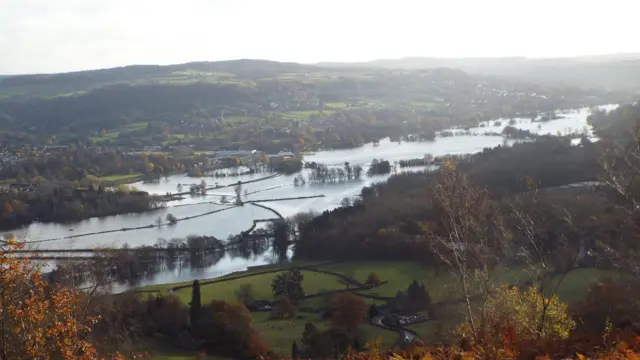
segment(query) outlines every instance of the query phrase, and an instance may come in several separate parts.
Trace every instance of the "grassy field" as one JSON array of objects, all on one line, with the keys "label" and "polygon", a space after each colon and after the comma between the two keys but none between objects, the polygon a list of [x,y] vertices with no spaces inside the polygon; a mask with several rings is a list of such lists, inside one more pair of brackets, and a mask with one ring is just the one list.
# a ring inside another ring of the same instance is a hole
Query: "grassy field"
[{"label": "grassy field", "polygon": [[[235,292],[242,284],[250,284],[254,291],[256,299],[265,299],[269,300],[273,298],[271,290],[271,283],[278,273],[272,273],[268,274],[263,274],[241,279],[201,286],[201,295],[203,304],[212,300],[237,301]],[[303,286],[305,293],[310,294],[318,293],[322,290],[329,290],[338,289],[344,287],[339,283],[335,277],[328,275],[307,271],[302,271],[304,277]],[[180,298],[183,302],[188,303],[191,298],[191,288],[185,288],[173,293]]]},{"label": "grassy field", "polygon": [[[144,342],[137,344],[136,348],[131,352],[142,353],[146,353],[154,360],[195,360],[197,355],[190,352],[177,349],[169,342],[168,344],[164,337],[159,336],[154,338],[147,338]],[[230,359],[220,356],[206,356],[204,360],[225,360]]]},{"label": "grassy field", "polygon": [[[586,295],[590,286],[599,280],[609,277],[614,278],[620,275],[613,271],[588,268],[581,269],[574,269],[567,274],[559,285],[556,293],[561,301],[570,304],[580,300]],[[554,286],[561,280],[561,276],[556,276],[552,285]]]},{"label": "grassy field", "polygon": [[[274,351],[279,354],[281,350],[283,354],[288,355],[290,351],[291,345],[295,340],[300,344],[303,331],[306,323],[313,323],[320,331],[328,330],[331,326],[330,321],[320,318],[317,314],[299,313],[294,319],[270,319],[269,313],[262,312],[260,313],[253,313],[253,319],[252,323],[253,327],[261,333]],[[366,324],[361,327],[362,334],[365,339],[369,340],[382,337],[384,344],[390,347],[397,338],[397,333]]]},{"label": "grassy field", "polygon": [[125,181],[132,180],[137,178],[141,176],[143,174],[138,173],[135,173],[131,174],[121,174],[111,175],[98,178],[102,181],[110,182]]},{"label": "grassy field", "polygon": [[[399,290],[405,291],[414,280],[424,283],[432,298],[436,302],[459,297],[459,290],[456,286],[456,282],[451,273],[446,271],[437,272],[432,269],[426,268],[415,262],[364,262],[339,264],[331,266],[331,270],[350,276],[363,283],[371,272],[377,273],[382,281],[387,280],[389,283],[364,292],[369,294],[390,297],[394,297]],[[515,283],[527,277],[527,273],[521,270],[503,269],[496,272],[495,281],[499,283]]]},{"label": "grassy field", "polygon": [[[328,321],[321,319],[318,315],[309,313],[300,313],[293,319],[270,319],[270,312],[254,312],[252,324],[255,329],[260,331],[274,351],[279,354],[280,349],[287,355],[294,340],[299,342],[306,323],[311,322],[321,329],[327,329],[331,326]],[[241,284],[252,284],[256,299],[273,299],[270,286],[273,279],[278,273],[269,273],[240,279],[201,286],[201,296],[203,304],[214,299],[230,301],[236,301],[235,291]],[[340,289],[346,287],[334,276],[303,270],[304,279],[303,286],[306,293],[311,294],[334,289]],[[396,339],[397,335],[393,332],[388,331],[368,325],[363,325],[362,330],[366,339],[371,339],[383,336],[384,344],[390,346]],[[256,273],[274,268],[287,268],[291,265],[274,265],[254,268],[246,272],[234,273],[225,276],[219,279],[229,278],[249,273]],[[172,287],[191,283],[167,284],[140,288],[140,290],[156,290],[167,295]],[[321,307],[326,299],[318,297],[305,300],[300,303],[300,307]],[[191,300],[191,288],[187,287],[172,293],[180,298],[186,304]],[[319,264],[314,262],[299,262],[298,266]],[[179,357],[166,357],[166,359],[182,359]],[[367,303],[373,302],[366,299]]]},{"label": "grassy field", "polygon": [[[377,261],[373,262],[351,262],[328,265],[320,268],[350,276],[363,283],[371,272],[375,272],[389,283],[364,292],[371,294],[392,297],[400,290],[404,292],[413,280],[423,281],[435,303],[458,298],[460,293],[451,274],[445,271],[439,273],[414,262],[390,261],[391,262]],[[287,354],[293,341],[299,341],[305,324],[310,322],[322,329],[330,328],[329,322],[312,313],[300,313],[293,319],[271,319],[269,312],[257,312],[252,314],[254,328],[261,332],[274,351]],[[270,286],[277,273],[270,273],[201,286],[202,303],[216,299],[236,302],[235,292],[241,284],[251,284],[257,299],[273,299]],[[614,273],[595,269],[575,269],[567,274],[557,291],[558,296],[564,301],[570,303],[582,298],[591,284],[601,278],[615,275]],[[435,321],[408,326],[417,333],[419,338],[432,338],[442,334],[447,335],[462,319],[459,304],[446,303],[441,305],[435,310],[439,315]],[[327,290],[340,289],[346,287],[335,276],[303,270],[304,278],[303,287],[307,295]],[[528,273],[523,269],[503,269],[496,271],[495,282],[511,284],[528,279]],[[384,346],[391,346],[397,337],[396,333],[365,324],[362,329],[365,339],[383,338]],[[247,271],[227,275],[221,278],[227,278],[274,269],[287,269],[290,264],[255,267]],[[318,297],[302,301],[300,307],[322,307],[326,299]],[[167,294],[172,287],[188,283],[171,284],[143,287],[144,290],[156,290]],[[192,288],[188,287],[173,293],[185,303],[190,301]],[[320,265],[320,263],[296,262],[297,266]],[[182,359],[179,357],[161,357],[161,359]],[[375,301],[366,298],[367,305]],[[385,301],[379,300],[374,303],[381,304]]]},{"label": "grassy field", "polygon": [[112,140],[116,139],[119,135],[119,131],[109,131],[111,132],[106,132],[97,136],[88,138],[90,139],[88,140],[95,141],[99,141]]},{"label": "grassy field", "polygon": [[[374,295],[392,297],[399,291],[405,291],[412,281],[424,282],[434,302],[444,301],[461,297],[452,274],[446,271],[437,272],[414,262],[392,261],[375,261],[373,262],[351,262],[328,265],[321,268],[349,276],[363,283],[371,272],[376,272],[381,280],[389,282],[378,287],[361,292]],[[277,273],[268,273],[225,282],[221,282],[202,286],[202,301],[206,302],[216,299],[230,301],[236,301],[235,291],[241,284],[251,284],[257,299],[272,299],[270,284]],[[615,276],[614,272],[595,269],[574,269],[568,273],[556,291],[561,300],[570,303],[582,298],[592,283],[604,277]],[[303,288],[308,295],[328,290],[340,289],[345,287],[336,276],[303,270],[304,278]],[[496,271],[494,278],[495,283],[513,284],[528,279],[529,275],[526,269],[501,269]],[[255,267],[245,272],[231,273],[216,280],[281,268],[290,268],[290,264]],[[188,285],[192,282],[141,287],[140,290],[155,290],[167,294],[171,288],[181,285]],[[191,291],[189,286],[174,293],[186,303],[190,300]],[[299,266],[320,265],[320,262],[302,262],[294,263]],[[313,306],[315,302],[302,305]],[[560,277],[555,277],[554,282],[559,281]]]}]

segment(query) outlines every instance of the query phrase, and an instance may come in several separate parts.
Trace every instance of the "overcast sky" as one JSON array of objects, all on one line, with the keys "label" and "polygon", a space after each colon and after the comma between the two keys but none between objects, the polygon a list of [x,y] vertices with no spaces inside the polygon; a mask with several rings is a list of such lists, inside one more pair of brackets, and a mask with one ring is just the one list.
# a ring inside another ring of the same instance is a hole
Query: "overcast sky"
[{"label": "overcast sky", "polygon": [[255,58],[294,62],[355,61],[413,56],[451,57],[527,56],[532,57],[550,57],[639,51],[637,16],[640,5],[637,0],[383,0],[82,0],[0,0],[0,74],[71,71],[137,64],[164,64],[244,58]]}]

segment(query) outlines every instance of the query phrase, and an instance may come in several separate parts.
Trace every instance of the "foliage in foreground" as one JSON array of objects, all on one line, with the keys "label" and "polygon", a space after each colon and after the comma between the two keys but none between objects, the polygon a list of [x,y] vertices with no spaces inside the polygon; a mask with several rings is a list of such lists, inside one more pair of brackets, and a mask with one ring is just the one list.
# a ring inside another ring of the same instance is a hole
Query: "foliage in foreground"
[{"label": "foliage in foreground", "polygon": [[41,276],[40,267],[28,260],[22,260],[13,255],[22,246],[11,236],[4,244],[0,258],[0,359],[85,359],[89,360],[103,358],[126,359],[121,354],[110,356],[98,353],[91,340],[92,327],[100,320],[98,316],[88,316],[86,310],[86,298],[84,294],[75,290],[49,284]]},{"label": "foliage in foreground", "polygon": [[421,344],[399,352],[390,351],[386,352],[382,350],[381,339],[370,342],[367,346],[368,352],[352,352],[345,355],[344,360],[381,360],[385,359],[394,360],[414,359],[429,360],[451,360],[456,359],[460,360],[493,359],[497,360],[516,359],[539,359],[543,360],[558,359],[640,359],[640,337],[632,336],[622,336],[611,342],[607,337],[595,337],[591,339],[579,338],[552,342],[538,341],[518,341],[506,335],[503,342],[497,346],[492,348],[474,345],[461,345],[437,346],[426,344]]}]

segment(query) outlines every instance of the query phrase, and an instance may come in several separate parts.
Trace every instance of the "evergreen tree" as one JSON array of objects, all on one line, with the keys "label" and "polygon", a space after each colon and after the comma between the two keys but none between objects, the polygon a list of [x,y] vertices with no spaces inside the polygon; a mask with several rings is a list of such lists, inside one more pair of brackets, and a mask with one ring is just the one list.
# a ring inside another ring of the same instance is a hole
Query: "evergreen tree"
[{"label": "evergreen tree", "polygon": [[189,302],[190,308],[190,320],[192,325],[196,324],[201,310],[201,299],[200,288],[198,280],[194,280],[192,287],[192,298],[190,304]]},{"label": "evergreen tree", "polygon": [[407,290],[407,294],[410,300],[417,300],[420,296],[420,287],[417,281],[415,279],[410,285]]},{"label": "evergreen tree", "polygon": [[319,335],[319,331],[316,326],[312,323],[306,323],[305,326],[302,336],[302,342],[305,346],[310,347],[312,346],[315,338]]},{"label": "evergreen tree", "polygon": [[370,308],[369,309],[369,317],[370,319],[376,317],[380,315],[380,311],[377,308],[375,304],[371,304]]}]

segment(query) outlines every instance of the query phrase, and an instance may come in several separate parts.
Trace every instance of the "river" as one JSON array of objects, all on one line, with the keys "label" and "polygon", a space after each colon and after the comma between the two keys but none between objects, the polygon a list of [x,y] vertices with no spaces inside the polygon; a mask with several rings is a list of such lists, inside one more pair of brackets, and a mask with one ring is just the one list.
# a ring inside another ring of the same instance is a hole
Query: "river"
[{"label": "river", "polygon": [[[153,244],[160,238],[168,239],[193,235],[212,235],[222,240],[249,228],[253,219],[274,218],[273,212],[254,206],[248,205],[180,222],[176,225],[122,232],[116,232],[64,239],[68,236],[101,231],[152,225],[159,216],[164,218],[168,212],[179,218],[195,215],[227,207],[203,202],[207,200],[219,200],[221,195],[234,196],[233,189],[229,187],[210,191],[206,198],[188,196],[182,200],[170,202],[167,208],[140,214],[128,214],[90,219],[71,224],[49,224],[35,223],[12,232],[19,238],[33,243],[29,246],[39,249],[86,248],[101,247],[119,247],[126,243],[132,247]],[[392,142],[384,138],[378,146],[366,144],[360,148],[317,152],[312,155],[305,156],[305,161],[337,165],[344,164],[345,160],[353,164],[366,165],[374,158],[387,160],[391,162],[404,159],[421,158],[427,153],[435,155],[474,153],[506,143],[504,137],[480,135],[486,132],[500,133],[509,120],[501,119],[485,122],[483,126],[469,129],[472,135],[462,135],[450,137],[438,137],[433,142]],[[272,202],[264,203],[286,216],[292,216],[299,212],[311,210],[321,211],[339,207],[341,199],[359,194],[363,186],[387,180],[388,175],[369,177],[363,176],[362,181],[334,184],[293,186],[294,175],[284,175],[266,180],[244,185],[242,193],[270,189],[242,197],[246,200],[310,196],[324,194],[324,198]],[[265,264],[270,261],[270,255],[248,259],[226,257],[208,269],[166,271],[143,281],[141,285],[191,280],[195,278],[213,277],[252,266]],[[586,131],[588,135],[592,135],[586,120],[590,110],[586,108],[562,113],[563,119],[532,123],[530,119],[515,119],[514,127],[540,134],[572,133]],[[160,194],[176,191],[178,184],[200,183],[200,179],[179,175],[175,175],[154,184],[138,183],[132,185],[142,190]],[[204,178],[210,186],[215,183],[226,184],[260,178],[266,174],[255,174],[224,179]],[[606,105],[599,108],[607,110],[614,109],[618,105]],[[506,144],[512,144],[515,140],[508,140]],[[421,170],[415,168],[404,171]]]}]

